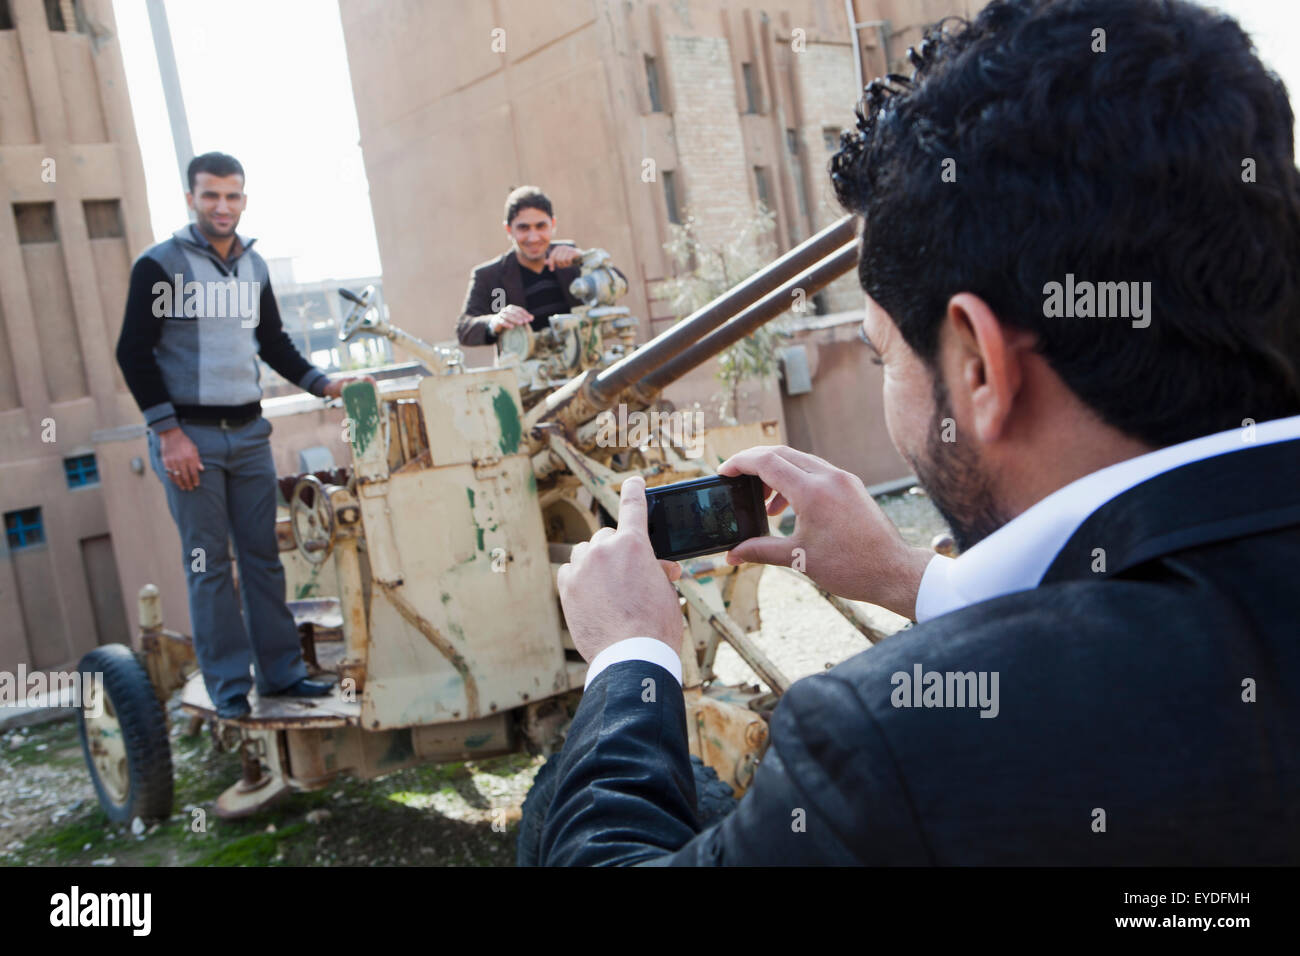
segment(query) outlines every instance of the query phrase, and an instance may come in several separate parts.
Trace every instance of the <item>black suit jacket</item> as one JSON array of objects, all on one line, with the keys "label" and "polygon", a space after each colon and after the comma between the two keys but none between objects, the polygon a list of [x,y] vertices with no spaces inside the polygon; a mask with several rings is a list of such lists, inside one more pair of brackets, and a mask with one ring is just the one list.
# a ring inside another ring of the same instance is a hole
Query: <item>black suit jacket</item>
[{"label": "black suit jacket", "polygon": [[[497,338],[490,330],[490,321],[504,305],[526,306],[526,297],[523,284],[522,268],[513,249],[501,256],[476,266],[472,272],[462,310],[457,323],[457,336],[460,344],[470,346],[495,344]],[[570,283],[581,275],[581,266],[576,264],[555,271],[567,303],[571,309],[583,303],[569,291]],[[499,303],[498,288],[504,291],[504,303],[494,306],[494,297]],[[548,252],[558,245],[573,245],[573,242],[552,242],[548,247]]]},{"label": "black suit jacket", "polygon": [[[912,627],[823,674],[795,682],[773,712],[769,747],[738,810],[718,825],[698,833],[681,689],[662,667],[627,661],[602,671],[583,697],[560,759],[555,796],[543,825],[540,854],[546,864],[1300,864],[1300,440],[1242,450],[1191,464],[1151,479],[1102,506],[1071,537],[1037,588],[972,605]],[[999,672],[999,714],[985,719],[973,708],[893,707],[891,674],[923,670]],[[657,677],[657,703],[643,702],[641,679]],[[1105,550],[1105,571],[1095,570],[1098,548]]]}]

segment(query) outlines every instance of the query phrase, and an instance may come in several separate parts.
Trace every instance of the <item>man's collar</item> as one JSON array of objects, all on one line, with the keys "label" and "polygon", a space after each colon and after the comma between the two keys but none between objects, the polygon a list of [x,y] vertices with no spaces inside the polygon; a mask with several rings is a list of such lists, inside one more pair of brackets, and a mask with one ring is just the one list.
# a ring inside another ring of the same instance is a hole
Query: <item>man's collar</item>
[{"label": "man's collar", "polygon": [[[175,238],[186,240],[212,253],[216,258],[221,258],[216,249],[202,232],[198,229],[196,224],[192,222],[185,227],[173,234]],[[232,262],[249,249],[256,240],[243,237],[236,233],[235,240],[230,249],[230,253],[224,261],[228,263]]]},{"label": "man's collar", "polygon": [[[1099,543],[1088,544],[1085,528],[1115,528],[1121,500],[1142,487],[1144,502],[1157,490],[1166,499],[1190,493],[1203,474],[1212,474],[1226,467],[1252,468],[1272,454],[1251,454],[1274,444],[1300,439],[1300,415],[1204,436],[1117,463],[1079,479],[1050,494],[956,559],[936,557],[927,568],[916,600],[918,622],[973,603],[1038,586],[1051,571],[1051,580],[1093,573],[1091,563],[1080,567],[1076,550],[1084,546],[1090,558],[1095,548],[1102,548],[1105,574],[1113,574],[1129,565],[1156,540],[1202,521],[1213,510],[1206,501],[1172,501],[1172,508],[1150,512],[1147,521],[1137,522],[1132,513],[1117,523],[1131,525],[1121,539],[1111,534],[1111,550]],[[1270,501],[1253,492],[1246,498],[1256,511],[1266,513]],[[1176,477],[1170,474],[1196,462],[1206,462],[1203,470]],[[1242,515],[1220,515],[1234,527],[1250,521]],[[1165,475],[1170,479],[1159,486],[1152,479]],[[1231,456],[1233,461],[1207,462]]]}]

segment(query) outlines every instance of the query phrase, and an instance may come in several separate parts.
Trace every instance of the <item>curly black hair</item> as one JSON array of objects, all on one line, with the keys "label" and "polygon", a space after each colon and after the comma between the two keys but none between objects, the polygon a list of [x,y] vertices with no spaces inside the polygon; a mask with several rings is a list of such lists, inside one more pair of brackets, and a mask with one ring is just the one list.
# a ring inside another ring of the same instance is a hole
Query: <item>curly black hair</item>
[{"label": "curly black hair", "polygon": [[[1294,162],[1294,115],[1282,82],[1261,64],[1246,33],[1227,15],[1180,0],[994,0],[970,22],[950,18],[932,27],[908,55],[915,72],[872,81],[857,108],[857,129],[843,133],[829,170],[840,204],[863,218],[859,277],[863,288],[891,317],[910,346],[933,368],[947,301],[962,290],[981,296],[1005,324],[1036,332],[1038,350],[1076,395],[1108,424],[1157,448],[1235,426],[1300,413],[1300,175]],[[1045,287],[1069,275],[1097,282],[1150,281],[1151,324],[1141,329],[1122,319],[1045,317]]]},{"label": "curly black hair", "polygon": [[548,197],[535,185],[523,185],[512,189],[505,202],[504,212],[505,222],[509,225],[522,210],[530,208],[536,209],[553,218],[554,214],[552,204]]}]

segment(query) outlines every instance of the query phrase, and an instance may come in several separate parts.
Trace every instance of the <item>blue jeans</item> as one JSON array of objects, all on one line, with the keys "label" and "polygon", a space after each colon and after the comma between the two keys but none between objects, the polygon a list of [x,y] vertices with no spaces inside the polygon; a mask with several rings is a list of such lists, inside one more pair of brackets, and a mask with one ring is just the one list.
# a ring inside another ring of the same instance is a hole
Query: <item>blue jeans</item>
[{"label": "blue jeans", "polygon": [[[167,477],[161,458],[159,438],[149,429],[148,440],[151,465],[166,489],[168,505],[179,530],[187,582],[193,646],[210,697],[215,704],[246,695],[252,683],[249,664],[256,663],[256,687],[262,696],[278,691],[307,676],[297,629],[285,602],[285,575],[278,553],[275,531],[277,495],[276,475],[268,438],[273,428],[267,419],[261,417],[245,425],[229,429],[214,425],[182,424],[181,429],[197,447],[204,469],[199,474],[199,487],[183,492]],[[236,598],[228,545],[232,537],[239,568],[239,602]]]}]

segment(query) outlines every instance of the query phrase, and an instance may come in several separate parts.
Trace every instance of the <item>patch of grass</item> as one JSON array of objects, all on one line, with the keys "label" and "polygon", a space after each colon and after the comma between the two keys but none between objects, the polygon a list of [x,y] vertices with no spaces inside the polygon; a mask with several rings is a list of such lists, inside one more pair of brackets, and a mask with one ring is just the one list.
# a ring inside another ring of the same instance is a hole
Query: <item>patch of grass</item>
[{"label": "patch of grass", "polygon": [[[494,830],[487,812],[505,798],[517,816],[518,790],[525,786],[541,761],[523,753],[481,760],[418,765],[370,781],[342,775],[322,790],[291,794],[264,812],[243,820],[220,820],[215,813],[215,799],[240,776],[238,752],[217,752],[206,728],[191,736],[184,735],[185,718],[174,714],[170,736],[175,784],[174,814],[138,838],[127,825],[111,824],[92,797],[68,817],[29,833],[22,848],[0,856],[0,864],[86,866],[99,857],[112,857],[116,866],[409,865],[513,865],[516,822],[509,819],[506,831]],[[51,784],[58,787],[59,773],[86,775],[75,720],[31,728],[14,751],[0,751],[0,765],[43,763],[52,769]],[[445,815],[431,806],[444,804],[437,794],[458,795],[469,807],[468,816]],[[195,818],[185,807],[202,808],[207,830],[191,830]],[[306,819],[313,810],[328,810],[329,814]],[[512,794],[503,798],[496,787],[506,787]]]},{"label": "patch of grass", "polygon": [[275,865],[281,841],[290,839],[302,831],[306,825],[302,823],[295,823],[273,832],[259,831],[219,844],[198,857],[193,863],[202,866],[258,866]]},{"label": "patch of grass", "polygon": [[70,760],[79,763],[82,759],[76,719],[67,719],[27,728],[28,733],[20,738],[23,742],[14,749],[0,737],[0,755],[12,767],[36,764],[56,763],[61,766],[67,766]]},{"label": "patch of grass", "polygon": [[514,776],[519,773],[540,765],[540,759],[527,753],[515,753],[473,763],[476,772],[498,776]]},{"label": "patch of grass", "polygon": [[41,831],[26,840],[23,849],[18,855],[32,861],[55,863],[66,863],[89,856],[93,857],[105,855],[104,851],[120,842],[120,838],[115,829],[101,809],[96,807],[87,813],[64,824]]}]

